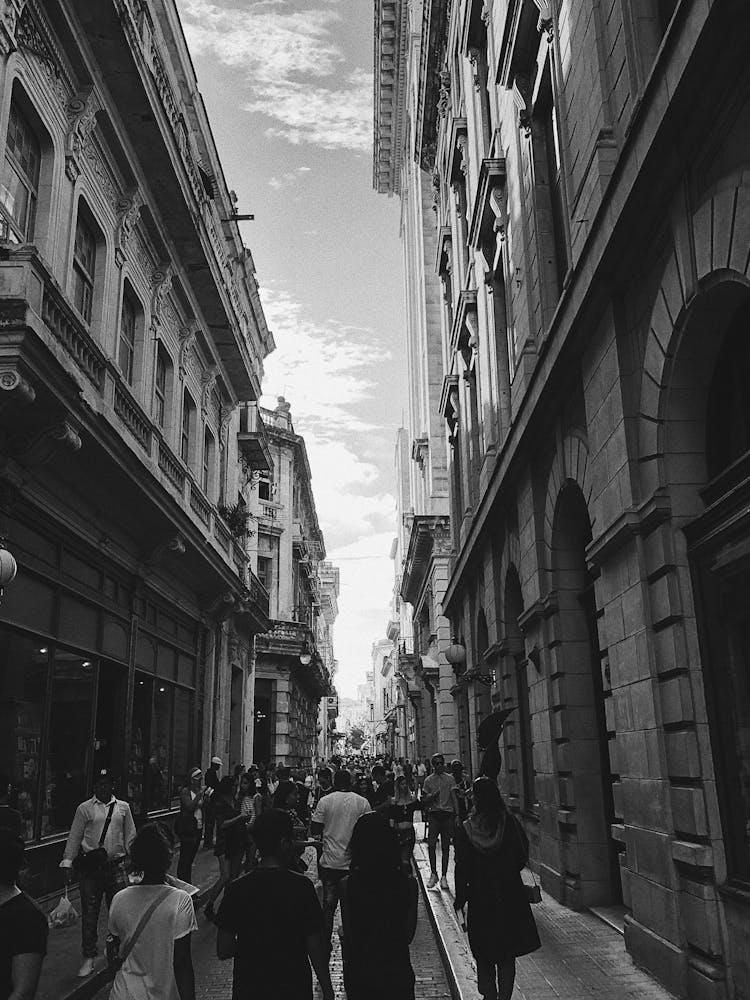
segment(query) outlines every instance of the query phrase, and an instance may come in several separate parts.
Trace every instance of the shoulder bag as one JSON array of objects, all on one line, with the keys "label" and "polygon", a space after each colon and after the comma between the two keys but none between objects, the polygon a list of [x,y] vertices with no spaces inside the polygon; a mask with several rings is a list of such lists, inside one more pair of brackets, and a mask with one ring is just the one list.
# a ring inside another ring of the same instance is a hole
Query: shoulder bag
[{"label": "shoulder bag", "polygon": [[92,876],[103,870],[108,860],[107,852],[104,844],[116,804],[116,800],[110,803],[108,813],[102,830],[97,848],[87,852],[80,848],[79,853],[73,862],[73,867],[79,877]]},{"label": "shoulder bag", "polygon": [[120,939],[114,935],[108,935],[106,941],[106,950],[108,966],[116,972],[121,968],[136,944],[138,939],[156,910],[172,891],[172,887],[166,886],[163,890],[149,905],[141,917],[133,933],[120,951]]}]

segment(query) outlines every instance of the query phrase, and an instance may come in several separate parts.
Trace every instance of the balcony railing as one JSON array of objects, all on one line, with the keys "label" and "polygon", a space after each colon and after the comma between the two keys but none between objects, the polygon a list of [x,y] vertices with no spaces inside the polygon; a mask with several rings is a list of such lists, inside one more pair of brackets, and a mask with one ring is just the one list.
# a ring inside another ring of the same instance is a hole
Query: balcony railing
[{"label": "balcony railing", "polygon": [[12,295],[7,292],[0,297],[13,323],[45,326],[52,338],[62,346],[75,367],[82,373],[104,403],[103,412],[107,412],[106,402],[111,405],[109,423],[124,442],[134,439],[144,464],[161,483],[163,488],[178,494],[183,510],[192,517],[204,536],[213,540],[225,560],[231,564],[244,584],[250,587],[255,578],[247,572],[249,560],[243,548],[231,535],[217,511],[163,438],[159,429],[136,400],[114,364],[107,358],[71,305],[33,246],[26,246],[13,250],[5,250],[0,257],[0,271],[7,267],[13,275],[5,287],[12,285]]}]

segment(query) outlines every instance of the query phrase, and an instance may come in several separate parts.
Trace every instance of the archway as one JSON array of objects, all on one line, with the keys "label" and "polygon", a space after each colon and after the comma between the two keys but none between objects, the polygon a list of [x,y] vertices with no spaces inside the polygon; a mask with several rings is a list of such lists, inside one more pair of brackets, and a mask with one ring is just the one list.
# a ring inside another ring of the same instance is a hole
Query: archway
[{"label": "archway", "polygon": [[558,671],[562,668],[562,676],[557,678],[559,708],[554,711],[560,717],[552,722],[558,747],[558,776],[561,808],[570,814],[569,828],[570,838],[563,853],[566,876],[575,880],[577,905],[618,904],[623,901],[619,871],[620,844],[612,840],[610,830],[615,818],[604,695],[593,578],[586,565],[585,550],[592,538],[590,518],[584,497],[578,484],[568,480],[559,493],[554,513],[552,537],[552,565],[558,604],[559,632],[561,643]]},{"label": "archway", "polygon": [[509,741],[506,747],[515,749],[514,768],[516,775],[516,787],[524,812],[530,812],[536,804],[535,779],[533,760],[533,743],[529,691],[528,662],[525,653],[523,637],[518,621],[524,610],[520,580],[515,566],[510,565],[506,574],[504,592],[504,636],[509,659],[510,686],[515,697],[516,711],[511,717],[515,738],[512,745]]}]

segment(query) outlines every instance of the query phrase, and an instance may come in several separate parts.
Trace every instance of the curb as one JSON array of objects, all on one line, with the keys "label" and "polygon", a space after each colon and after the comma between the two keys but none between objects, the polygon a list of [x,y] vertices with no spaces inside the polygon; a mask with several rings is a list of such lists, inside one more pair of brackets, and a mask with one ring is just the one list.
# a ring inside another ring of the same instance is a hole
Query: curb
[{"label": "curb", "polygon": [[[437,892],[427,889],[423,877],[419,858],[415,855],[414,864],[423,899],[437,943],[438,948],[453,1000],[471,1000],[476,994],[476,983],[466,944],[462,946],[458,943],[464,939],[452,910],[452,894],[450,902],[445,899],[444,890]],[[456,934],[453,941],[446,932],[451,925],[455,925]],[[442,921],[438,919],[439,915],[443,917]]]}]

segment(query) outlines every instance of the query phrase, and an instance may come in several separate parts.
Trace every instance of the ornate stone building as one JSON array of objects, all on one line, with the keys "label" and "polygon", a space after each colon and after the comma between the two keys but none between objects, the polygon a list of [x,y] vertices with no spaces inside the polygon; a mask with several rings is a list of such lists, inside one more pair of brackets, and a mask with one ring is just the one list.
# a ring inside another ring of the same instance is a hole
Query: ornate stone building
[{"label": "ornate stone building", "polygon": [[[337,612],[338,570],[325,561],[325,545],[317,518],[311,482],[311,473],[303,438],[294,431],[289,404],[281,397],[275,410],[262,410],[273,468],[261,476],[249,508],[257,526],[257,571],[270,596],[270,628],[256,640],[255,727],[253,758],[256,762],[276,762],[298,767],[311,767],[322,749],[321,734],[328,725],[327,697],[334,696],[333,679],[336,663],[333,653],[333,625]],[[325,746],[330,752],[330,738]]]},{"label": "ornate stone building", "polygon": [[[457,658],[458,741],[463,755],[473,748],[477,721],[493,704],[514,709],[504,733],[503,790],[529,832],[535,865],[548,892],[572,907],[619,906],[630,953],[681,997],[741,998],[750,994],[750,897],[747,602],[748,496],[747,324],[750,296],[748,275],[750,74],[744,45],[750,14],[743,3],[620,0],[604,5],[586,0],[377,0],[375,174],[378,189],[399,194],[405,219],[419,207],[423,221],[419,241],[403,225],[407,288],[433,289],[439,342],[416,355],[426,370],[439,367],[438,407],[448,442],[452,550],[441,608],[466,656]],[[410,318],[408,354],[412,384],[419,380]]]},{"label": "ornate stone building", "polygon": [[63,843],[77,802],[89,795],[94,768],[112,767],[138,818],[172,816],[186,772],[218,752],[228,764],[243,757],[252,719],[253,636],[268,626],[268,599],[239,530],[220,513],[234,506],[244,485],[239,458],[240,403],[259,396],[263,357],[274,347],[260,307],[250,251],[244,248],[173,0],[101,2],[10,0],[0,16],[0,505],[4,543],[18,561],[18,576],[6,589],[0,615],[0,771],[10,775],[24,823],[33,892],[39,896],[55,888]]}]

